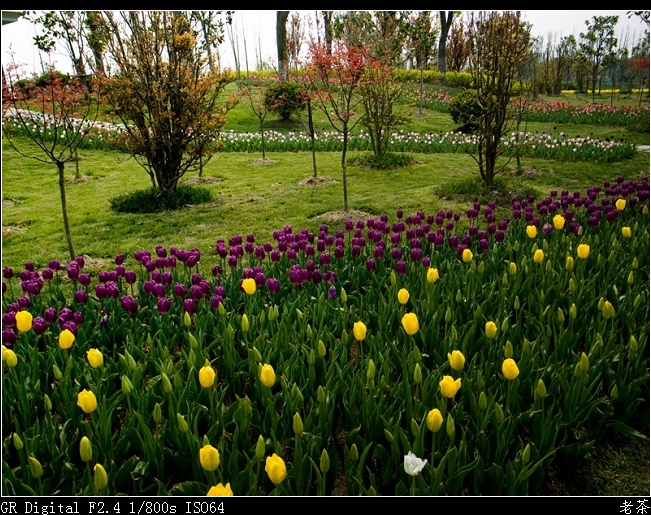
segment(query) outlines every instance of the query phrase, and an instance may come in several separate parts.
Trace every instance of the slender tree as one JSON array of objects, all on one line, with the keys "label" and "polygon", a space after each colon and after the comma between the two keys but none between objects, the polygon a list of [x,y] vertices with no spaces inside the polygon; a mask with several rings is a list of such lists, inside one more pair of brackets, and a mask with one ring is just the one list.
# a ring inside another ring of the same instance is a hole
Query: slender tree
[{"label": "slender tree", "polygon": [[3,77],[5,81],[2,94],[3,118],[12,119],[20,125],[22,131],[41,152],[37,155],[32,154],[33,148],[22,144],[21,139],[14,138],[8,129],[9,122],[2,122],[3,133],[14,150],[22,155],[47,164],[54,164],[58,172],[58,182],[65,235],[70,258],[74,259],[75,255],[68,217],[65,183],[65,164],[76,159],[76,150],[83,141],[90,127],[97,117],[99,102],[99,88],[76,77],[65,77],[51,68],[44,80],[21,81],[16,64],[12,63],[7,69]]},{"label": "slender tree", "polygon": [[446,53],[446,47],[449,30],[452,24],[454,13],[454,11],[443,11],[439,11],[440,25],[438,57],[438,69],[445,75],[447,70]]},{"label": "slender tree", "polygon": [[580,47],[581,51],[590,65],[592,88],[592,95],[593,103],[595,100],[595,93],[598,76],[604,65],[611,57],[617,45],[617,39],[615,36],[615,27],[619,18],[618,16],[593,16],[592,21],[586,20],[586,24],[587,28],[586,32],[580,33]]},{"label": "slender tree", "polygon": [[286,26],[290,11],[277,11],[276,26],[276,37],[278,61],[278,72],[281,80],[287,80],[288,76],[288,72],[289,60],[288,53],[287,30]]}]

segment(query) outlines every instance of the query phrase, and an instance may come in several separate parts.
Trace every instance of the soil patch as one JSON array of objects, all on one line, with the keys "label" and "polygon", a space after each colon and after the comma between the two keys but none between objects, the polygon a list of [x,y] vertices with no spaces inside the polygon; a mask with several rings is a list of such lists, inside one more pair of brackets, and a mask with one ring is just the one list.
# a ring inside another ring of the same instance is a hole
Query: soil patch
[{"label": "soil patch", "polygon": [[374,218],[374,215],[362,211],[352,210],[347,211],[336,211],[324,213],[313,218],[315,220],[322,221],[331,224],[343,224],[347,221],[350,220],[354,222],[361,220],[365,222],[370,218]]},{"label": "soil patch", "polygon": [[338,182],[335,180],[327,177],[321,176],[316,177],[312,176],[302,180],[298,182],[299,186],[309,187],[312,186],[320,186]]},{"label": "soil patch", "polygon": [[215,177],[207,176],[197,177],[199,176],[188,177],[184,182],[184,183],[192,185],[209,184],[217,183],[222,181],[222,179]]},{"label": "soil patch", "polygon": [[67,184],[78,184],[85,183],[89,181],[93,178],[91,175],[81,175],[80,177],[76,177],[76,176],[66,178],[64,181]]},{"label": "soil patch", "polygon": [[[5,237],[12,236],[18,234],[23,233],[26,231],[26,227],[20,226],[15,226],[11,225],[9,226],[2,226],[2,236]],[[4,206],[4,200],[3,202],[3,208]]]},{"label": "soil patch", "polygon": [[277,162],[277,161],[269,159],[264,159],[260,158],[251,162],[250,164],[254,166],[264,166],[272,164]]}]

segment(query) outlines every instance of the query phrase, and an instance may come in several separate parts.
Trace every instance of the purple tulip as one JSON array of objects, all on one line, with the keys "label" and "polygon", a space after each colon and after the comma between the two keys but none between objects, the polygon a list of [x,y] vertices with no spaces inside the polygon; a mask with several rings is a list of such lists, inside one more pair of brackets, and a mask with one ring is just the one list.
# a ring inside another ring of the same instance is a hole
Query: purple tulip
[{"label": "purple tulip", "polygon": [[5,328],[2,332],[2,343],[7,346],[13,346],[17,340],[17,336],[13,329],[9,328]]},{"label": "purple tulip", "polygon": [[109,297],[113,299],[117,299],[119,295],[119,289],[116,283],[112,281],[110,281],[106,283],[106,290]]},{"label": "purple tulip", "polygon": [[88,300],[88,296],[86,291],[84,290],[78,290],[80,291],[75,291],[74,296],[75,302],[78,304],[82,304],[82,305],[86,304]]},{"label": "purple tulip", "polygon": [[84,315],[83,312],[77,311],[73,313],[73,321],[76,325],[80,325],[83,324],[84,319]]},{"label": "purple tulip", "polygon": [[157,309],[159,313],[159,314],[163,315],[168,313],[171,308],[171,300],[167,298],[163,297],[158,300],[157,305]]},{"label": "purple tulip", "polygon": [[62,331],[66,329],[73,333],[74,336],[77,336],[77,326],[74,322],[70,321],[71,322],[66,322],[62,324],[61,329]]},{"label": "purple tulip", "polygon": [[78,278],[79,274],[79,270],[77,266],[72,263],[68,266],[67,273],[70,280],[76,281]]},{"label": "purple tulip", "polygon": [[125,279],[126,283],[130,285],[135,283],[137,278],[136,275],[135,271],[130,270],[125,272]]},{"label": "purple tulip", "polygon": [[337,247],[335,247],[335,251],[334,252],[335,258],[340,259],[341,259],[344,257],[345,253],[343,247],[339,246]]},{"label": "purple tulip", "polygon": [[181,283],[177,283],[174,288],[174,291],[177,297],[181,298],[185,298],[187,294],[187,290],[185,285]]},{"label": "purple tulip", "polygon": [[33,263],[29,261],[27,261],[24,266],[25,269],[31,272],[35,271],[35,267]]},{"label": "purple tulip", "polygon": [[57,312],[56,308],[52,307],[45,309],[43,316],[44,319],[46,323],[50,324],[55,322],[57,318]]},{"label": "purple tulip", "polygon": [[115,255],[115,257],[114,261],[116,265],[122,265],[124,262],[124,255],[120,253],[119,253]]},{"label": "purple tulip", "polygon": [[451,235],[448,239],[448,243],[450,247],[454,249],[458,247],[459,243],[459,237],[456,235]]},{"label": "purple tulip", "polygon": [[498,230],[495,234],[495,240],[500,243],[504,241],[505,237],[505,232],[502,230]]},{"label": "purple tulip", "polygon": [[79,269],[83,269],[85,265],[85,262],[83,256],[78,256],[75,258],[75,262],[77,263]]},{"label": "purple tulip", "polygon": [[276,250],[272,250],[270,253],[270,257],[272,262],[275,263],[279,262],[281,256],[280,251]]},{"label": "purple tulip", "polygon": [[431,260],[429,256],[428,258],[427,256],[422,258],[421,262],[424,268],[429,268],[431,264]]},{"label": "purple tulip", "polygon": [[279,292],[280,288],[280,283],[278,279],[272,278],[270,278],[266,280],[266,285],[269,290],[270,294],[276,294]]},{"label": "purple tulip", "polygon": [[9,312],[2,315],[2,322],[5,327],[14,327],[15,325],[15,312]]},{"label": "purple tulip", "polygon": [[367,270],[372,273],[373,271],[374,273],[376,269],[376,265],[375,260],[371,259],[368,259],[366,263]]},{"label": "purple tulip", "polygon": [[404,275],[406,274],[406,270],[407,264],[405,261],[397,261],[396,264],[396,272],[400,275]]},{"label": "purple tulip", "polygon": [[85,274],[79,274],[78,278],[79,282],[82,286],[87,286],[91,283],[91,278],[89,274],[83,273]]},{"label": "purple tulip", "polygon": [[195,302],[193,299],[185,299],[183,303],[183,307],[184,311],[192,315],[196,313],[197,309]]},{"label": "purple tulip", "polygon": [[8,280],[10,280],[13,276],[13,269],[10,267],[7,267],[3,268],[3,277]]},{"label": "purple tulip", "polygon": [[48,325],[46,321],[41,317],[35,317],[33,321],[33,325],[32,326],[34,330],[37,334],[43,334],[47,329]]},{"label": "purple tulip", "polygon": [[479,244],[479,248],[481,252],[485,252],[487,251],[489,247],[489,243],[487,239],[480,239]]}]

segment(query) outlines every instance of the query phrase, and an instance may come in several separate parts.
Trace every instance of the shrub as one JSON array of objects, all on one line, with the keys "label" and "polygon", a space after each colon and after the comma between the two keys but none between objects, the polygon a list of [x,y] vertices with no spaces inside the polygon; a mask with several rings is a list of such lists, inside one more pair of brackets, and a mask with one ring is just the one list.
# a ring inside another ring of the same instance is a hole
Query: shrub
[{"label": "shrub", "polygon": [[414,162],[415,158],[411,154],[397,153],[392,153],[388,152],[380,155],[371,154],[358,156],[349,159],[349,164],[376,169],[384,170],[408,166]]},{"label": "shrub", "polygon": [[112,210],[117,212],[138,214],[159,212],[169,210],[174,210],[182,208],[186,206],[208,202],[212,199],[212,194],[210,190],[204,187],[198,186],[182,185],[177,187],[176,192],[162,192],[152,189],[140,190],[110,198],[109,202]]},{"label": "shrub", "polygon": [[265,104],[269,110],[278,114],[283,121],[288,121],[294,113],[302,109],[307,105],[308,97],[306,89],[300,83],[289,81],[284,81],[273,83],[267,87],[265,94]]},{"label": "shrub", "polygon": [[481,108],[478,101],[476,92],[472,90],[466,90],[455,96],[449,105],[449,111],[452,118],[455,123],[465,124],[472,123],[481,115]]}]

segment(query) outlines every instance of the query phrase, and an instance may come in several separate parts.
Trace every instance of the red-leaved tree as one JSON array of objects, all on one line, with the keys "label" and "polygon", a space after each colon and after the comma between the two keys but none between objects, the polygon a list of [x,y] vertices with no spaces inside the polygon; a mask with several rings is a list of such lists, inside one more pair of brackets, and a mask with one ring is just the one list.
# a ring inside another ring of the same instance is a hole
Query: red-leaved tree
[{"label": "red-leaved tree", "polygon": [[[3,132],[13,149],[22,155],[44,163],[57,165],[58,179],[64,227],[70,258],[74,260],[75,256],[68,219],[64,178],[65,164],[76,159],[76,151],[88,131],[89,126],[97,117],[99,103],[98,88],[89,87],[87,83],[75,77],[67,77],[53,70],[37,79],[19,81],[18,68],[13,62],[3,75],[2,104]],[[24,138],[16,138],[10,129],[18,125],[18,134],[25,136],[40,149],[41,153],[33,156],[33,146],[26,143]]]},{"label": "red-leaved tree", "polygon": [[343,146],[341,159],[344,201],[344,211],[348,211],[348,206],[346,158],[349,136],[353,130],[364,118],[363,97],[359,94],[360,84],[368,66],[370,58],[365,50],[340,43],[334,47],[330,54],[325,46],[313,44],[310,47],[310,54],[306,72],[312,87],[317,105],[322,109],[333,128],[342,135]]}]

